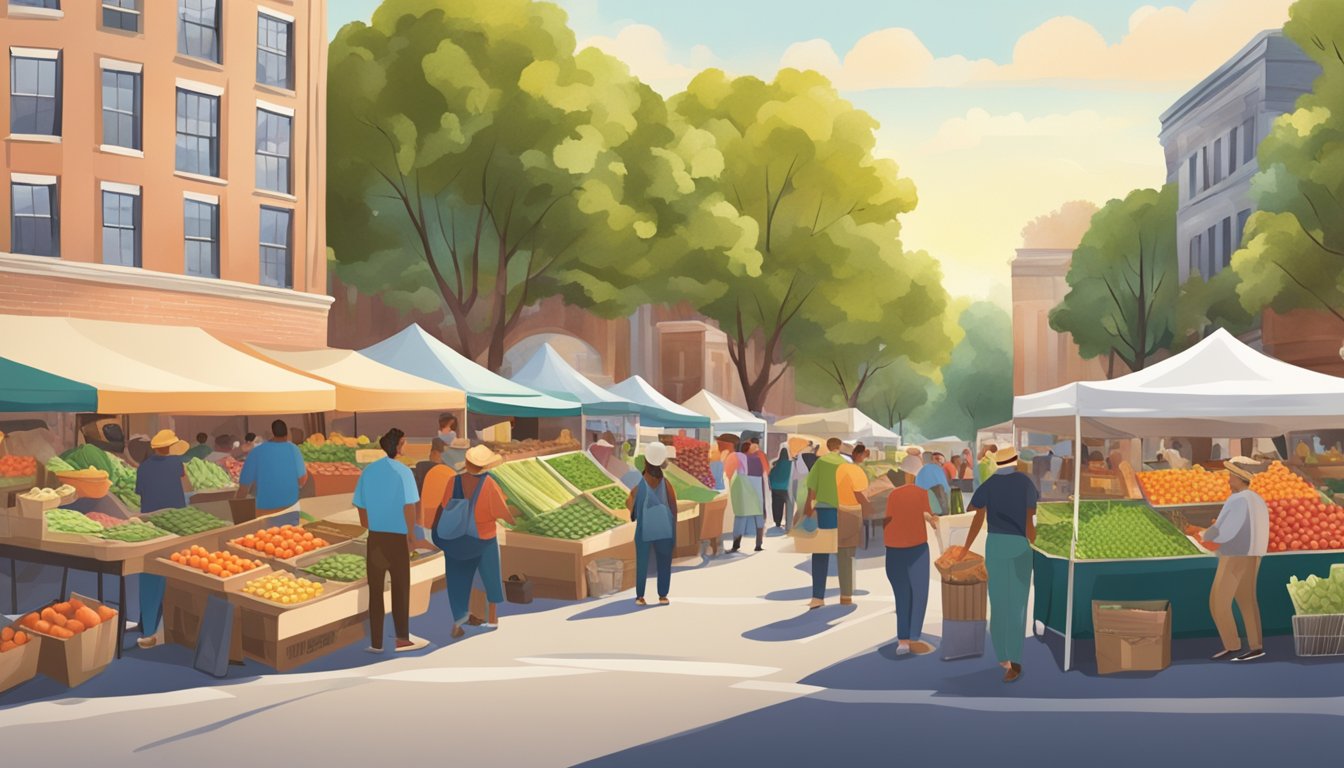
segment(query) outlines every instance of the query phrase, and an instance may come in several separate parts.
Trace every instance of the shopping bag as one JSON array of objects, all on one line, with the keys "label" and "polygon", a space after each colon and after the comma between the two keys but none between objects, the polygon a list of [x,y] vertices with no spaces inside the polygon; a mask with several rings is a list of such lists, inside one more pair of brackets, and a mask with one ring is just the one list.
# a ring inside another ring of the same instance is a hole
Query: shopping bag
[{"label": "shopping bag", "polygon": [[476,524],[474,512],[476,501],[485,482],[484,477],[479,480],[470,500],[463,498],[461,476],[454,480],[454,489],[451,497],[438,512],[431,527],[431,541],[441,549],[447,550],[451,542],[465,538],[479,538],[479,532]]},{"label": "shopping bag", "polygon": [[823,529],[819,528],[812,532],[807,532],[800,526],[796,526],[787,534],[792,538],[796,552],[807,554],[835,554],[838,550],[838,529]]}]

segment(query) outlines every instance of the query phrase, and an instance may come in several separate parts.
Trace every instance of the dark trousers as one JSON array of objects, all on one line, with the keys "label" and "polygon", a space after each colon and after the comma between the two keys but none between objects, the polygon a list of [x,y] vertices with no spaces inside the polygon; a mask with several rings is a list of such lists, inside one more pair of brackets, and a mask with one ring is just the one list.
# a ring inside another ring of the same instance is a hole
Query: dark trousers
[{"label": "dark trousers", "polygon": [[402,534],[369,532],[367,546],[367,577],[369,588],[369,616],[371,647],[382,648],[385,611],[384,598],[385,577],[390,574],[393,618],[397,640],[409,640],[409,594],[410,584],[409,563],[410,555],[406,536]]},{"label": "dark trousers", "polygon": [[819,600],[824,599],[831,555],[827,553],[814,553],[811,557],[812,591],[812,598]]},{"label": "dark trousers", "polygon": [[886,547],[886,573],[894,594],[897,617],[897,636],[899,640],[920,640],[928,601],[930,575],[929,570],[929,548],[927,543],[913,547],[903,548]]},{"label": "dark trousers", "polygon": [[773,519],[776,526],[782,526],[789,499],[789,495],[787,490],[772,490],[771,495],[772,501]]},{"label": "dark trousers", "polygon": [[640,599],[645,596],[649,560],[652,552],[656,564],[658,597],[665,597],[669,595],[674,545],[676,540],[671,538],[649,542],[636,540],[636,594]]}]

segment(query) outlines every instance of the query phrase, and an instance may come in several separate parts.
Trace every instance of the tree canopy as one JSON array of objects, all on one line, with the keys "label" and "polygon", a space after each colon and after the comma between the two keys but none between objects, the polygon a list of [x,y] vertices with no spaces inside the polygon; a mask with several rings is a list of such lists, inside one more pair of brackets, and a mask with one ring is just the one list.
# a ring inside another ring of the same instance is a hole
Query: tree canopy
[{"label": "tree canopy", "polygon": [[965,334],[952,350],[949,361],[942,369],[942,390],[920,417],[921,432],[937,436],[954,435],[967,440],[974,439],[977,429],[1000,423],[1012,417],[1013,383],[1013,332],[1011,318],[1005,310],[991,302],[979,301],[968,305],[959,317],[959,325]]}]

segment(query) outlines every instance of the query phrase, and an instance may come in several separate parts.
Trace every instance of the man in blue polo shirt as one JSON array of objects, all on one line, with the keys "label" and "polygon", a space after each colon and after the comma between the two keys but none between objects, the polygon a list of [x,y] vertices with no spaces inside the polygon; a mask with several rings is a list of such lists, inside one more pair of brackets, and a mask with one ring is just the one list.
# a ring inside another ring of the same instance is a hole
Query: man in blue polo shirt
[{"label": "man in blue polo shirt", "polygon": [[425,647],[428,642],[409,634],[410,555],[414,548],[419,497],[413,471],[397,459],[404,449],[405,437],[401,430],[393,428],[378,441],[386,456],[365,468],[358,481],[353,498],[361,522],[369,531],[367,543],[367,576],[369,588],[370,653],[382,653],[384,619],[385,615],[384,592],[385,577],[390,576],[397,652],[412,651]]},{"label": "man in blue polo shirt", "polygon": [[247,455],[240,477],[237,498],[246,498],[255,484],[257,513],[260,515],[289,510],[298,503],[300,490],[308,479],[306,466],[299,448],[290,441],[288,428],[284,420],[275,420],[272,425],[272,439],[253,448]]}]

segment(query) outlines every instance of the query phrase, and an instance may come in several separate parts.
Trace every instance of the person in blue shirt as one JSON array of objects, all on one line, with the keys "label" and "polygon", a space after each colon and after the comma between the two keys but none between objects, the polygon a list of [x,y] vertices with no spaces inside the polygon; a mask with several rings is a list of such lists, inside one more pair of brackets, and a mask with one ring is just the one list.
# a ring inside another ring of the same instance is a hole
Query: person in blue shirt
[{"label": "person in blue shirt", "polygon": [[358,480],[353,499],[361,524],[368,529],[367,550],[367,576],[369,592],[370,653],[382,653],[385,611],[384,596],[385,579],[390,578],[397,653],[425,648],[427,641],[409,634],[410,556],[414,549],[419,496],[412,470],[396,458],[404,451],[405,434],[394,427],[379,439],[379,445],[387,456],[366,467]]},{"label": "person in blue shirt", "polygon": [[939,516],[949,514],[950,510],[949,498],[951,490],[946,471],[938,459],[940,455],[935,453],[924,453],[924,460],[925,464],[915,477],[915,484],[930,493],[930,507],[934,514]]},{"label": "person in blue shirt", "polygon": [[640,482],[628,495],[626,507],[636,525],[635,537],[636,555],[636,605],[647,605],[645,597],[649,559],[652,553],[656,563],[659,604],[668,605],[674,545],[676,536],[677,504],[675,492],[664,477],[663,469],[669,457],[669,451],[664,444],[655,441],[646,448],[643,474]]},{"label": "person in blue shirt", "polygon": [[289,438],[289,430],[283,419],[272,422],[272,439],[253,448],[247,455],[240,477],[237,498],[246,498],[255,487],[257,512],[259,516],[289,510],[298,504],[300,489],[308,480],[307,469],[300,450]]},{"label": "person in blue shirt", "polygon": [[[185,472],[183,460],[180,455],[172,455],[173,447],[181,443],[173,431],[165,429],[158,432],[150,442],[151,454],[138,467],[135,492],[141,496],[141,512],[149,512],[186,506],[186,493],[190,488]],[[140,627],[142,636],[137,642],[141,648],[152,648],[163,642],[162,605],[166,587],[165,578],[150,574],[139,574]]]}]

